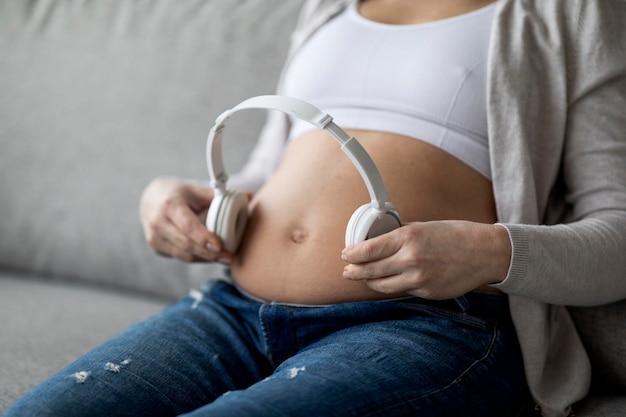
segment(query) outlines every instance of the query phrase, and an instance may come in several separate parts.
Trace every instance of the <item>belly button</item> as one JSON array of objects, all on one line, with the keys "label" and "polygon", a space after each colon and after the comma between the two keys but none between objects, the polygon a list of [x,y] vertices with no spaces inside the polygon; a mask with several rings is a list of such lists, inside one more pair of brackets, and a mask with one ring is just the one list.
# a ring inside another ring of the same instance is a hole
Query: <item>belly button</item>
[{"label": "belly button", "polygon": [[296,230],[292,233],[291,238],[294,243],[302,243],[306,240],[307,236],[307,235],[306,231],[302,230]]}]

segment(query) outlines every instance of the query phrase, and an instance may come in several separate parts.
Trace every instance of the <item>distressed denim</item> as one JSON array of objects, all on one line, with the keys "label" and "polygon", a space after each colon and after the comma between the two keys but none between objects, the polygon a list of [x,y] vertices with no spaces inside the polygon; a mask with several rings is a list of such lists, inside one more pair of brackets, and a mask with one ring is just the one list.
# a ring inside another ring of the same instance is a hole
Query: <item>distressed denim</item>
[{"label": "distressed denim", "polygon": [[95,417],[134,416],[236,417],[255,416],[421,416],[516,416],[529,400],[518,343],[509,314],[506,295],[474,292],[454,300],[432,301],[413,297],[389,301],[361,302],[321,306],[303,306],[261,302],[246,295],[230,284],[217,282],[189,295],[150,319],[132,326],[123,333],[89,353],[36,388],[15,404],[4,417],[83,416]]}]

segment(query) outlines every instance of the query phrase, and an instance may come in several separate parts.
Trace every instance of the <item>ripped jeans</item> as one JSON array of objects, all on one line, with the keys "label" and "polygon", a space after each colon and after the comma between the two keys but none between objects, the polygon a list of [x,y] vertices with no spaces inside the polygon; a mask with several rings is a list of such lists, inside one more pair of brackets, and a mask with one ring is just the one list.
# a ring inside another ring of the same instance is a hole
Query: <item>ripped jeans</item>
[{"label": "ripped jeans", "polygon": [[89,353],[27,394],[6,413],[4,417],[85,416],[93,417],[138,416],[232,417],[261,416],[386,416],[516,416],[529,400],[518,343],[509,314],[506,295],[474,292],[454,300],[438,301],[410,298],[388,301],[362,302],[313,307],[260,302],[243,294],[231,284],[216,282],[180,301],[144,322],[134,325],[118,336]]}]

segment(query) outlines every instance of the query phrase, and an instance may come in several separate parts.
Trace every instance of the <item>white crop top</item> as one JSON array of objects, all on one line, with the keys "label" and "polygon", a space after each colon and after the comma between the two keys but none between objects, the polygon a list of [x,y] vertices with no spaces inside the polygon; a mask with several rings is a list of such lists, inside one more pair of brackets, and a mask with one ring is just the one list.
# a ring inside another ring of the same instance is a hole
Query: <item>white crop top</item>
[{"label": "white crop top", "polygon": [[[488,49],[495,3],[470,13],[429,23],[409,25],[393,25],[373,22],[358,13],[358,0],[354,0],[346,10],[330,21],[311,37],[292,59],[285,73],[282,94],[306,100],[332,116],[338,125],[344,128],[390,132],[422,140],[447,151],[491,180],[487,131],[486,100],[486,80]],[[292,139],[313,128],[310,124],[294,119],[290,135]]]}]

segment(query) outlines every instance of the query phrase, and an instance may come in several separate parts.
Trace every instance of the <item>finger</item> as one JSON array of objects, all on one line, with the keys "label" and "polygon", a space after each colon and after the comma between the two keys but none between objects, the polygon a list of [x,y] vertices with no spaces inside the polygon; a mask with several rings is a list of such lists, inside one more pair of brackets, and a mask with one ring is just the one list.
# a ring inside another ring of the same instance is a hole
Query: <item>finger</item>
[{"label": "finger", "polygon": [[403,274],[374,279],[369,279],[365,281],[366,285],[371,289],[377,292],[389,295],[398,294],[405,294],[409,291],[419,292],[419,290],[415,288],[415,285],[408,280],[406,278]]},{"label": "finger", "polygon": [[215,261],[221,252],[220,250],[210,250],[207,246],[196,242],[179,230],[177,226],[171,223],[162,224],[156,235],[160,237],[157,242],[158,246],[157,251],[167,254],[181,260],[189,262],[195,257],[199,258],[206,261]]},{"label": "finger", "polygon": [[345,248],[342,252],[342,259],[346,262],[353,264],[358,264],[371,262],[390,257],[398,251],[403,246],[397,236],[396,230],[388,233]]},{"label": "finger", "polygon": [[343,276],[348,279],[353,280],[364,280],[384,278],[397,275],[403,273],[403,266],[400,262],[396,261],[394,256],[390,256],[376,261],[346,265],[344,268]]},{"label": "finger", "polygon": [[190,262],[193,260],[194,256],[181,250],[175,245],[171,242],[162,236],[158,235],[150,242],[151,246],[156,253],[161,256],[168,257],[172,257],[185,262]]},{"label": "finger", "polygon": [[164,256],[172,257],[185,262],[218,262],[229,266],[232,262],[232,254],[225,251],[221,251],[216,254],[212,252],[192,251],[191,252],[180,246],[172,243],[164,239],[160,246],[163,250],[157,250],[157,253]]},{"label": "finger", "polygon": [[[232,261],[232,254],[228,252],[224,251],[222,251],[217,255],[216,259],[208,260],[211,262],[217,262],[226,265],[231,265]],[[191,261],[189,262],[207,262],[207,260],[208,259],[195,256],[193,256]]]},{"label": "finger", "polygon": [[209,253],[201,256],[185,251],[174,245],[171,245],[168,250],[170,254],[165,256],[170,256],[184,262],[195,263],[218,262],[229,266],[232,262],[232,254],[222,251],[217,254]]},{"label": "finger", "polygon": [[184,245],[187,245],[186,239],[190,239],[193,242],[200,248],[205,248],[213,252],[219,252],[221,249],[221,241],[216,235],[210,232],[200,220],[195,212],[190,209],[186,204],[170,204],[167,210],[167,215],[170,220],[180,232],[175,234],[177,241]]}]

